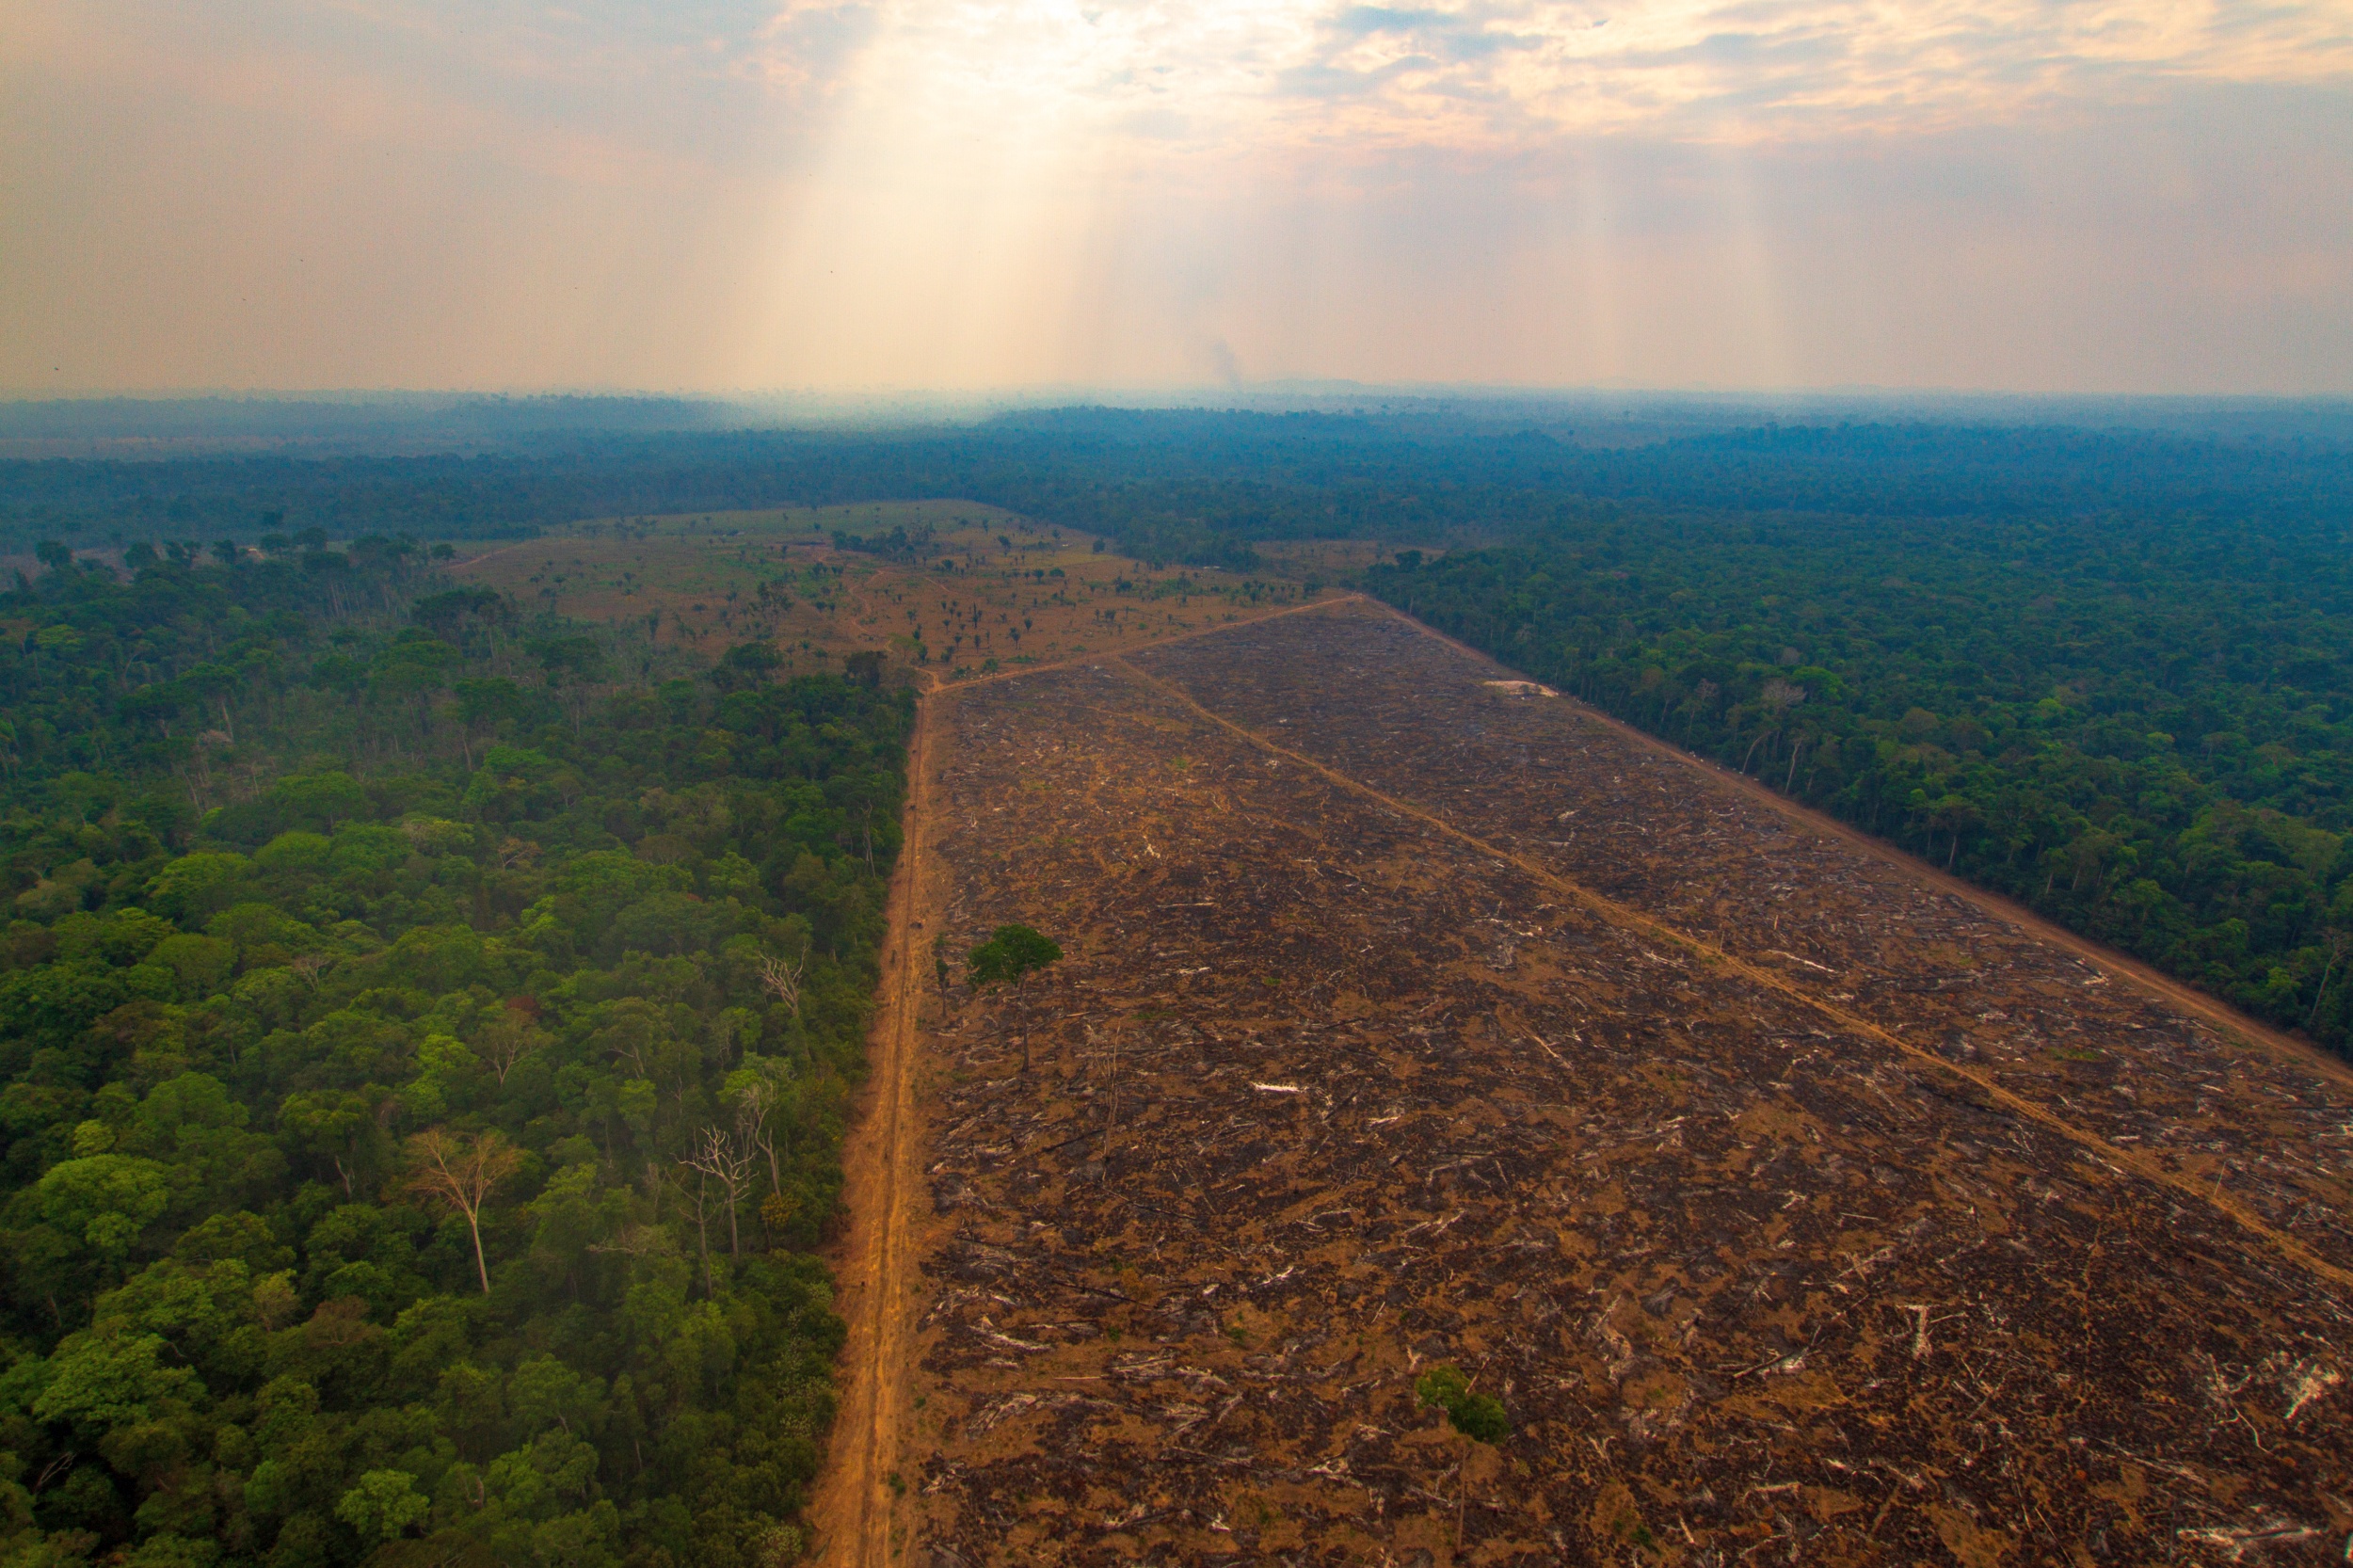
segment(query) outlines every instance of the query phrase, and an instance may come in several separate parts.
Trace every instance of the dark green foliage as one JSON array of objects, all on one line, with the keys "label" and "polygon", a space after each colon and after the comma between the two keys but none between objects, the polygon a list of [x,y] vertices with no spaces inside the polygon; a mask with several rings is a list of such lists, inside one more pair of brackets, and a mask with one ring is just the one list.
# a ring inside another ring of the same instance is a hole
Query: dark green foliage
[{"label": "dark green foliage", "polygon": [[934,546],[935,531],[929,523],[920,523],[911,531],[903,525],[894,527],[889,534],[866,536],[836,530],[832,536],[835,549],[861,552],[907,563],[919,563],[929,560],[936,552]]},{"label": "dark green foliage", "polygon": [[1513,1430],[1501,1403],[1491,1395],[1472,1392],[1464,1372],[1450,1364],[1435,1365],[1417,1378],[1416,1388],[1422,1407],[1443,1408],[1454,1428],[1477,1442],[1497,1444]]},{"label": "dark green foliage", "polygon": [[[750,1564],[787,1560],[832,1410],[831,1365],[843,1333],[813,1248],[839,1210],[838,1143],[862,1053],[903,776],[905,695],[829,677],[726,690],[646,666],[653,651],[589,627],[520,623],[510,603],[425,580],[412,550],[330,553],[337,563],[155,561],[133,583],[68,564],[1,601],[0,680],[10,721],[0,840],[9,880],[0,967],[0,1559],[11,1562]],[[416,1134],[439,1128],[462,1149],[511,1145],[520,1156],[479,1208],[487,1295],[463,1208],[418,1186]]]},{"label": "dark green foliage", "polygon": [[974,948],[968,956],[968,972],[972,984],[983,986],[1009,982],[1018,987],[1028,975],[1063,958],[1062,950],[1053,941],[1026,925],[1011,924],[997,927],[988,941]]},{"label": "dark green foliage", "polygon": [[[525,535],[579,518],[933,497],[986,502],[1053,523],[1111,536],[1133,555],[1256,571],[1257,539],[1373,538],[1416,545],[1512,536],[1641,512],[1885,518],[2205,516],[2260,527],[2341,517],[2353,498],[2353,461],[2342,447],[2343,413],[2307,406],[2216,413],[2208,424],[2262,438],[2223,442],[2129,431],[1934,425],[1738,430],[1649,445],[1582,447],[1501,431],[1475,411],[1391,418],[1078,408],[1016,412],[968,427],[852,434],[791,430],[613,435],[549,447],[520,444],[468,456],[210,457],[76,463],[0,461],[0,536],[23,548],[43,537],[90,549],[115,532],[249,536],[296,519],[351,532],[404,530],[441,537]],[[920,529],[840,543],[895,559],[921,559]],[[2299,423],[2337,434],[2336,448],[2288,439]],[[1679,423],[1683,429],[1723,424],[1721,412]]]},{"label": "dark green foliage", "polygon": [[2353,1009],[2343,956],[2353,913],[2353,579],[2340,522],[2252,528],[2194,517],[1958,519],[1929,524],[1782,516],[1766,524],[1724,518],[1625,518],[1606,528],[1561,531],[1544,544],[1374,568],[1368,582],[1382,596],[1518,667],[2203,986],[2258,1015],[2345,1049]]}]

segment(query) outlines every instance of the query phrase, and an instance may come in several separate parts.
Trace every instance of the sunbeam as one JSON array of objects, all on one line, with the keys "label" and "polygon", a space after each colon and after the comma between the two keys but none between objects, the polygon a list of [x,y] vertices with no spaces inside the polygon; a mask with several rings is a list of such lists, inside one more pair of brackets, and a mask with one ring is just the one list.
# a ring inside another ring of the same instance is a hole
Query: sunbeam
[{"label": "sunbeam", "polygon": [[[2353,36],[2342,0],[2297,0],[2248,12],[2201,4],[1862,4],[1860,0],[1532,0],[1410,9],[1318,0],[708,1],[677,8],[377,0],[363,8],[104,0],[65,8],[0,4],[0,138],[12,192],[0,226],[0,378],[27,391],[136,385],[535,384],[773,387],[1219,382],[1265,376],[2295,390],[2343,386],[2353,374],[2353,218],[2337,194],[2353,176]],[[2043,298],[2072,300],[2063,328],[2035,316]]]}]

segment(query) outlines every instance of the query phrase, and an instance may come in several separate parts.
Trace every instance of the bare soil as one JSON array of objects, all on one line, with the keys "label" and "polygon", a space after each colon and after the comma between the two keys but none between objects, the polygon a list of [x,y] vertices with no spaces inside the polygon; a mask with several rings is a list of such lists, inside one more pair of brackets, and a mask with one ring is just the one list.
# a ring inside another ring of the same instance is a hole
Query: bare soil
[{"label": "bare soil", "polygon": [[889,894],[881,1002],[869,1040],[870,1077],[842,1152],[851,1219],[833,1262],[838,1305],[849,1327],[842,1355],[842,1398],[830,1436],[828,1457],[809,1511],[819,1560],[836,1562],[889,1562],[904,1541],[904,1521],[894,1518],[892,1507],[914,1357],[910,1342],[917,1278],[910,1262],[929,1213],[922,1198],[919,1112],[916,1104],[918,1022],[930,969],[925,916],[936,901],[939,868],[928,845],[936,769],[933,720],[919,707],[909,762],[911,787],[904,813],[905,835]]},{"label": "bare soil", "polygon": [[[960,953],[1005,920],[1037,925],[1070,956],[1020,992],[908,996],[907,1186],[902,1258],[922,1270],[906,1309],[911,1381],[875,1410],[866,1449],[901,1477],[826,1560],[977,1562],[2338,1561],[2353,1527],[2353,1429],[2344,1380],[2353,1250],[2346,1208],[2353,1091],[2334,1066],[2161,990],[1560,699],[1484,686],[1504,672],[1374,607],[1353,602],[941,693],[926,701],[926,929]],[[1514,1430],[1475,1445],[1417,1399],[1416,1377],[1446,1362],[1501,1400]]]}]

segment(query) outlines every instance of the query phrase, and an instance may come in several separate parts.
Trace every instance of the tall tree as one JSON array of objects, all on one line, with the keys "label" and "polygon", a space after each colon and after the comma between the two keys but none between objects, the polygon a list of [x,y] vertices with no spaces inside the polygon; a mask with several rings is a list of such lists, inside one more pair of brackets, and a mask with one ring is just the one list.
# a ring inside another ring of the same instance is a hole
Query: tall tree
[{"label": "tall tree", "polygon": [[490,1289],[480,1228],[481,1213],[497,1186],[520,1169],[523,1155],[494,1129],[474,1133],[452,1133],[437,1127],[411,1136],[406,1146],[411,1168],[408,1182],[409,1190],[463,1215],[468,1224],[482,1293],[488,1296]]}]

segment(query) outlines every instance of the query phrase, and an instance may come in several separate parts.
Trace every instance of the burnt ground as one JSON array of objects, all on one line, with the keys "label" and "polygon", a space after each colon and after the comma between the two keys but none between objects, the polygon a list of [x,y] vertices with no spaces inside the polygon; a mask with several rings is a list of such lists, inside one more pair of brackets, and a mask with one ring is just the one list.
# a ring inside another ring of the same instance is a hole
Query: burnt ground
[{"label": "burnt ground", "polygon": [[[2087,1562],[2340,1560],[2353,1520],[2353,1423],[2342,1377],[2353,1288],[2345,1201],[2353,1087],[2315,1059],[2228,1031],[1554,699],[1485,686],[1503,673],[1370,606],[1340,606],[936,696],[932,937],[957,954],[1002,920],[1038,925],[1070,956],[1023,993],[939,998],[923,1033],[930,1201],[911,1430],[898,1434],[920,1562]],[[1446,1362],[1501,1400],[1514,1430],[1494,1446],[1472,1444],[1416,1399],[1416,1374]]]}]

